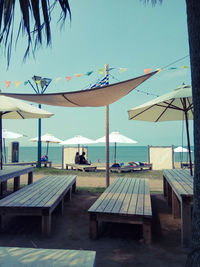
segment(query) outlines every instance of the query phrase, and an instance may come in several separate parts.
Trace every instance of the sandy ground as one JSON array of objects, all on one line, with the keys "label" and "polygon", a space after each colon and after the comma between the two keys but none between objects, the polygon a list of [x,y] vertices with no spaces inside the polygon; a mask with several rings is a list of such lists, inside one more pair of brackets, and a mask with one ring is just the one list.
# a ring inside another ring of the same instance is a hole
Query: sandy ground
[{"label": "sandy ground", "polygon": [[[72,195],[72,200],[65,202],[64,213],[63,217],[57,211],[53,213],[52,222],[52,233],[50,237],[46,238],[41,236],[41,218],[37,217],[14,217],[4,219],[3,230],[1,231],[0,246],[10,246],[44,248],[65,249],[75,249],[92,250],[96,251],[96,267],[133,267],[137,266],[144,267],[179,267],[184,266],[188,250],[180,247],[180,219],[173,220],[171,213],[171,208],[167,204],[162,194],[151,195],[153,217],[152,226],[152,236],[153,240],[151,245],[144,245],[142,237],[142,230],[141,226],[134,225],[107,223],[103,232],[98,240],[91,240],[89,237],[89,222],[88,209],[100,195],[100,193],[93,193],[85,191],[78,191]],[[105,186],[105,178],[87,176],[89,177],[77,176],[77,186],[86,186],[97,187]],[[162,191],[162,180],[150,180],[150,186],[152,191]],[[22,183],[27,183],[27,175],[20,178]],[[38,175],[34,174],[34,181],[45,175]]]}]

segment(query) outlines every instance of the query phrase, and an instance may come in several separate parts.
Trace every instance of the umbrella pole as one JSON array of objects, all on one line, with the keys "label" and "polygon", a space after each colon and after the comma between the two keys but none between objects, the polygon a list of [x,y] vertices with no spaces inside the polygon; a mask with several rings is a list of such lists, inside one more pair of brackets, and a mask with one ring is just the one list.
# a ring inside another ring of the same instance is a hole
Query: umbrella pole
[{"label": "umbrella pole", "polygon": [[6,159],[6,149],[5,142],[5,138],[3,138],[4,148],[4,161],[6,165],[7,160]]},{"label": "umbrella pole", "polygon": [[106,109],[106,187],[110,186],[109,185],[109,107],[107,104]]},{"label": "umbrella pole", "polygon": [[185,111],[185,115],[186,125],[187,139],[188,144],[189,156],[190,170],[190,174],[193,175],[192,165],[191,152],[190,141],[189,132],[188,117],[187,111]]},{"label": "umbrella pole", "polygon": [[2,157],[3,159],[2,154],[2,113],[0,113],[0,153],[1,163],[0,164],[1,164],[0,168],[2,169],[3,164],[2,161]]},{"label": "umbrella pole", "polygon": [[48,154],[49,142],[47,140],[47,145],[46,156],[48,156]]},{"label": "umbrella pole", "polygon": [[116,163],[116,141],[115,143],[115,148],[114,159],[114,163]]}]

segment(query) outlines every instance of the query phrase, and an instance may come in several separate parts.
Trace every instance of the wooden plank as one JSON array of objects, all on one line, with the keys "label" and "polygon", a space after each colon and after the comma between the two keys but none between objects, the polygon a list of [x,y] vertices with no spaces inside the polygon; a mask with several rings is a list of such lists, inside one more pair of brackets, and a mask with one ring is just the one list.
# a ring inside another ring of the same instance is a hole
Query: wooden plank
[{"label": "wooden plank", "polygon": [[81,267],[95,267],[96,252],[94,251],[75,250],[53,249],[26,248],[12,247],[0,247],[0,259],[1,267],[30,267],[34,266],[35,267],[47,267],[51,266],[62,267],[66,266]]},{"label": "wooden plank", "polygon": [[121,214],[127,214],[128,212],[128,208],[129,210],[130,203],[132,196],[132,192],[136,182],[136,179],[130,179],[131,183],[130,181],[130,185],[128,189],[125,197],[123,203],[119,212]]},{"label": "wooden plank", "polygon": [[151,198],[150,195],[149,181],[146,178],[145,180],[145,185],[144,200],[144,215],[147,216],[152,216]]},{"label": "wooden plank", "polygon": [[145,181],[144,179],[140,179],[139,189],[138,191],[138,195],[136,207],[135,214],[140,215],[144,215],[144,191]]},{"label": "wooden plank", "polygon": [[137,201],[139,188],[140,179],[136,179],[135,182],[133,189],[132,187],[132,191],[131,198],[129,208],[127,214],[135,214],[136,209],[137,205]]}]

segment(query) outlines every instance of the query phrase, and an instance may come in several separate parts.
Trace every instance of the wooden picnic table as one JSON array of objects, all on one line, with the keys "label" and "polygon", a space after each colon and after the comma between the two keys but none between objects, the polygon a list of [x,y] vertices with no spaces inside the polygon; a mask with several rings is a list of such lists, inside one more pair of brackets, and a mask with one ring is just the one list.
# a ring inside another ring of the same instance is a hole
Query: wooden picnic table
[{"label": "wooden picnic table", "polygon": [[[10,163],[6,163],[5,166],[15,166],[22,165],[20,166],[30,165],[36,167],[37,167],[38,163],[37,161],[33,161],[27,162],[23,161],[21,162],[16,162]],[[50,161],[41,161],[41,166],[52,168],[52,162]]]},{"label": "wooden picnic table", "polygon": [[50,235],[51,231],[51,217],[52,213],[59,204],[62,215],[64,211],[64,199],[67,195],[71,200],[71,195],[72,191],[75,192],[76,186],[76,176],[72,175],[49,175],[23,188],[0,200],[0,216],[2,217],[7,215],[36,216],[42,216],[42,235],[46,236]]},{"label": "wooden picnic table", "polygon": [[193,195],[193,176],[190,175],[190,171],[186,169],[164,169],[163,172],[163,189],[164,195],[167,199],[168,205],[172,206],[172,213],[174,218],[181,218],[181,245],[184,247],[188,247],[191,235],[192,213]]},{"label": "wooden picnic table", "polygon": [[2,171],[0,168],[0,178],[1,190],[0,194],[3,195],[3,193],[7,188],[7,181],[10,179],[14,178],[14,191],[17,191],[20,187],[20,176],[24,174],[28,174],[28,184],[31,184],[33,181],[33,172],[34,168],[31,166],[3,166],[3,167]]},{"label": "wooden picnic table", "polygon": [[52,249],[29,248],[15,247],[0,247],[0,266],[3,267],[32,267],[32,266],[37,267],[54,267],[52,266],[59,267],[63,266],[66,267],[94,267],[95,265],[96,251],[78,250]]},{"label": "wooden picnic table", "polygon": [[151,224],[152,214],[149,184],[148,179],[122,178],[116,178],[114,181],[95,202],[88,211],[90,216],[90,236],[93,240],[98,238],[98,222],[113,222],[133,224],[143,224],[143,234],[144,240],[147,244],[151,243]]}]

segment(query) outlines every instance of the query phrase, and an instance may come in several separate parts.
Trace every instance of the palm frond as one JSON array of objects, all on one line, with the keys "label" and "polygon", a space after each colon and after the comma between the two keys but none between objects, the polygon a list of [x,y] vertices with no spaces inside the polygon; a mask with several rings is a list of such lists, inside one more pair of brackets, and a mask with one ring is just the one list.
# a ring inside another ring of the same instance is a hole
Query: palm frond
[{"label": "palm frond", "polygon": [[[54,0],[51,5],[49,0],[21,0],[17,1],[13,0],[0,0],[0,47],[2,51],[6,54],[7,60],[7,65],[9,66],[11,58],[11,54],[13,46],[13,40],[15,40],[15,45],[17,45],[20,35],[27,40],[27,46],[25,49],[24,60],[29,54],[31,50],[34,56],[36,49],[41,46],[46,42],[47,46],[51,44],[51,14],[58,3],[61,9],[59,21],[65,22],[67,14],[69,14],[71,20],[71,13],[69,4],[68,0]],[[15,7],[15,2],[19,3],[21,20],[19,24],[20,25],[16,25],[15,16],[16,12]]]}]

